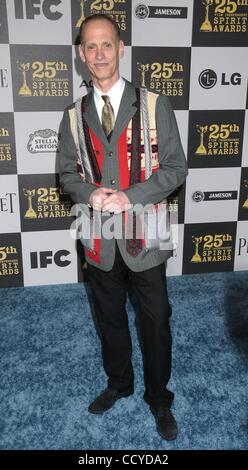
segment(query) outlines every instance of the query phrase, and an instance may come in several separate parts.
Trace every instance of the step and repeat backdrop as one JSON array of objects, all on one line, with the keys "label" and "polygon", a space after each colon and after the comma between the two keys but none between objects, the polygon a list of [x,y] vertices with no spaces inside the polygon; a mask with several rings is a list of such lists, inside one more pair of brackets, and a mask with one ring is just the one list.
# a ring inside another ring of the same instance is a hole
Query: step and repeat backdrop
[{"label": "step and repeat backdrop", "polygon": [[0,0],[0,287],[78,282],[85,279],[82,247],[71,238],[69,229],[73,219],[70,215],[71,201],[60,189],[57,168],[59,157],[59,126],[64,108],[88,91],[92,85],[87,72],[80,61],[77,50],[78,28],[85,17],[94,13],[111,14],[119,25],[126,49],[121,65],[121,74],[137,86],[145,86],[150,90],[169,97],[175,110],[183,146],[188,159],[189,173],[185,186],[171,197],[169,210],[178,212],[179,228],[179,243],[177,256],[168,262],[168,275],[174,275],[220,271],[248,270],[248,111],[247,88],[248,64],[248,0],[83,0]]}]

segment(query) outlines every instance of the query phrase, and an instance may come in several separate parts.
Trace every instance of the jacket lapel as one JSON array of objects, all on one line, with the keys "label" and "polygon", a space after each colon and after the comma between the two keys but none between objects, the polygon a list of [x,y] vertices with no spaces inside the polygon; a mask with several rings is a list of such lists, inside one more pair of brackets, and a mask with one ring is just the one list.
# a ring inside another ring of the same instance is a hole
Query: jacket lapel
[{"label": "jacket lapel", "polygon": [[113,131],[110,142],[117,140],[127,126],[130,120],[131,120],[137,109],[135,105],[137,99],[136,96],[135,89],[131,83],[125,80],[125,86],[124,90],[120,104]]},{"label": "jacket lapel", "polygon": [[107,141],[107,139],[102,127],[101,123],[99,119],[95,104],[94,97],[94,93],[93,88],[87,96],[86,96],[83,115],[88,125],[93,131],[99,139],[103,142]]}]

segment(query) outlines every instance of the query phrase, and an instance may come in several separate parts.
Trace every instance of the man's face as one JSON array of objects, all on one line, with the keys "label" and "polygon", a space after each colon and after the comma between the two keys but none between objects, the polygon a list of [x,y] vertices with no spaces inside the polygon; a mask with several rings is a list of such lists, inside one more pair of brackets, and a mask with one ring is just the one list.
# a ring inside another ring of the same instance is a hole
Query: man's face
[{"label": "man's face", "polygon": [[119,78],[119,58],[123,56],[124,48],[123,42],[118,40],[115,30],[111,23],[106,20],[95,20],[85,25],[83,34],[82,43],[79,47],[80,58],[85,62],[90,72],[92,78],[96,85],[101,86],[109,85],[109,88],[114,85]]}]

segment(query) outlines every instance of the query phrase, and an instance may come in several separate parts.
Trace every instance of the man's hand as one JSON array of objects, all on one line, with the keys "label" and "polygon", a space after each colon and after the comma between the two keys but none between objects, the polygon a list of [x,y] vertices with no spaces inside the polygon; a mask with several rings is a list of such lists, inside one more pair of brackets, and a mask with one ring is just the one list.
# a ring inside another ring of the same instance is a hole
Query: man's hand
[{"label": "man's hand", "polygon": [[102,205],[102,212],[108,212],[116,214],[119,214],[124,211],[129,210],[132,206],[127,196],[124,192],[120,191],[117,191],[105,198]]},{"label": "man's hand", "polygon": [[91,193],[89,200],[89,203],[92,208],[96,210],[101,211],[102,209],[103,203],[107,198],[108,200],[109,195],[117,192],[117,190],[103,187],[100,188],[95,190]]}]

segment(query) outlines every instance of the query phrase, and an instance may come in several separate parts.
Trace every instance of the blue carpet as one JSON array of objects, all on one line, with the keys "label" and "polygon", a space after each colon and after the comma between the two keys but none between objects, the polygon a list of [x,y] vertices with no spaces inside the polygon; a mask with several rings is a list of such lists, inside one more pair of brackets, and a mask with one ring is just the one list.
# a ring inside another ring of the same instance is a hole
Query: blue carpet
[{"label": "blue carpet", "polygon": [[155,429],[154,419],[143,399],[143,382],[140,352],[135,327],[133,310],[128,303],[129,320],[134,349],[133,356],[135,375],[135,395],[121,400],[105,416],[94,416],[87,412],[88,405],[105,386],[106,380],[102,370],[99,341],[94,328],[85,286],[80,284],[4,289],[0,290],[1,313],[0,317],[1,343],[0,449],[147,449],[248,449],[248,295],[248,272],[216,273],[168,278],[168,285],[173,311],[171,323],[173,334],[173,375],[169,386],[176,394],[173,409],[178,421],[180,432],[177,440],[171,444],[161,440]]}]

